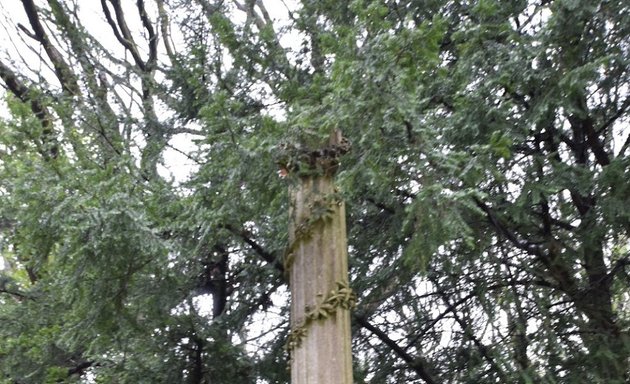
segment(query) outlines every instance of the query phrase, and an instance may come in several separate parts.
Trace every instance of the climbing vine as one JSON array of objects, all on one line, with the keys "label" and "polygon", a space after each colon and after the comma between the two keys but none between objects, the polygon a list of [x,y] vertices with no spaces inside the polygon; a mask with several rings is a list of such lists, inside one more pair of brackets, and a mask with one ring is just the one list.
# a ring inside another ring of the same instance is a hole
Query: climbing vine
[{"label": "climbing vine", "polygon": [[331,220],[335,211],[335,207],[340,206],[342,199],[337,189],[335,191],[320,198],[316,199],[308,205],[310,214],[299,222],[296,226],[294,232],[294,237],[285,250],[283,260],[284,273],[288,276],[295,258],[294,254],[301,242],[310,239],[313,231],[318,225],[323,224]]},{"label": "climbing vine", "polygon": [[314,322],[320,320],[326,320],[335,314],[339,308],[346,310],[351,310],[356,304],[356,295],[347,281],[336,281],[336,288],[330,291],[322,300],[317,302],[314,307],[306,306],[305,311],[306,314],[303,320],[296,326],[292,328],[289,334],[286,346],[287,351],[291,354],[294,349],[300,346],[307,334],[308,327]]}]

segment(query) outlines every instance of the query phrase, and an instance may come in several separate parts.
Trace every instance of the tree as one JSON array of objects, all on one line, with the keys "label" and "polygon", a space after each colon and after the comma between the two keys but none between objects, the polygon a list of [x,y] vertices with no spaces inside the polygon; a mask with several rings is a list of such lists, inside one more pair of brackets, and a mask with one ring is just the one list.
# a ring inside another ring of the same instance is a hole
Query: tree
[{"label": "tree", "polygon": [[[630,174],[628,118],[628,5],[621,1],[417,1],[301,1],[296,5],[265,1],[101,1],[96,20],[82,2],[22,0],[22,11],[3,9],[3,24],[18,50],[5,41],[0,71],[10,115],[0,123],[0,226],[4,269],[0,273],[0,379],[7,383],[88,382],[287,383],[285,343],[289,329],[282,257],[287,243],[287,181],[277,176],[277,153],[282,144],[316,143],[340,127],[354,149],[342,158],[336,182],[347,205],[351,285],[358,295],[353,317],[354,381],[361,383],[539,383],[625,383],[630,375],[628,264]],[[174,180],[165,168],[177,152],[195,166],[186,181]],[[213,301],[207,314],[200,299]]]}]

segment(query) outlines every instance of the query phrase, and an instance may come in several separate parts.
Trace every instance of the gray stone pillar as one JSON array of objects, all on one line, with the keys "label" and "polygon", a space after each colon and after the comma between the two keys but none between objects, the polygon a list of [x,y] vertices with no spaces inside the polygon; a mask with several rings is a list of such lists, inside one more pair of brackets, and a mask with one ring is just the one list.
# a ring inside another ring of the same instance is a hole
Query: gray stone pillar
[{"label": "gray stone pillar", "polygon": [[[346,225],[344,204],[332,180],[337,168],[337,156],[347,151],[347,146],[342,145],[340,131],[332,134],[329,146],[316,150],[309,150],[301,154],[303,161],[299,170],[295,167],[292,172],[299,171],[298,176],[290,188],[290,212],[289,245],[285,257],[285,267],[290,279],[291,299],[291,331],[287,345],[290,355],[291,384],[353,384],[352,367],[350,312],[356,298],[349,286]],[[308,163],[309,169],[304,168]]]}]

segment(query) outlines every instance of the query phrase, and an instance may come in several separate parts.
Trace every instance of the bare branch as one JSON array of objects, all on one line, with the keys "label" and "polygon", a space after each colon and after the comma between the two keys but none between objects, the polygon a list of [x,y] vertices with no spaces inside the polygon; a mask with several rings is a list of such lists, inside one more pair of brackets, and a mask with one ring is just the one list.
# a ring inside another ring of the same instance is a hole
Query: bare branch
[{"label": "bare branch", "polygon": [[405,349],[400,346],[385,333],[372,324],[364,317],[357,315],[353,315],[355,321],[362,327],[368,330],[391,349],[397,356],[407,363],[410,368],[427,384],[437,384],[436,380],[430,372],[422,358],[415,358],[406,352]]},{"label": "bare branch", "polygon": [[263,1],[259,0],[255,0],[256,5],[259,9],[267,25],[272,25],[273,21],[270,17],[268,12],[265,6],[264,5]]},{"label": "bare branch", "polygon": [[275,255],[269,252],[263,248],[260,244],[256,242],[246,230],[242,229],[238,229],[230,225],[225,225],[225,228],[242,239],[246,243],[265,261],[283,274],[284,268],[281,261],[279,261]]},{"label": "bare branch", "polygon": [[572,275],[562,264],[557,262],[558,250],[561,246],[555,238],[550,238],[545,246],[535,245],[519,238],[517,234],[509,229],[492,208],[480,200],[476,198],[474,200],[477,206],[485,212],[488,220],[497,233],[507,239],[511,244],[533,256],[546,267],[550,276],[558,283],[558,287],[567,294],[572,297],[577,293],[577,285]]},{"label": "bare branch", "polygon": [[[466,323],[459,315],[455,306],[451,303],[449,298],[445,292],[438,290],[443,302],[447,308],[452,314],[455,320],[466,335],[474,344],[479,352],[498,375],[502,378],[501,382],[509,382],[506,379],[505,372],[497,364],[494,358],[490,355],[486,346],[471,332],[471,325]],[[437,287],[439,287],[438,280],[431,278],[432,283]]]},{"label": "bare branch", "polygon": [[51,42],[41,23],[39,16],[39,11],[32,0],[22,0],[23,5],[34,33],[28,35],[38,40],[46,52],[54,67],[56,75],[59,80],[64,91],[71,95],[78,95],[80,92],[76,76],[64,59],[62,55]]},{"label": "bare branch", "polygon": [[167,54],[171,61],[174,61],[175,56],[170,40],[169,23],[169,19],[164,7],[164,0],[156,0],[157,5],[158,9],[158,13],[160,20],[160,28],[162,35],[162,37]]},{"label": "bare branch", "polygon": [[22,32],[32,39],[36,41],[38,41],[38,39],[36,35],[34,34],[23,25],[24,24],[18,23],[17,26]]},{"label": "bare branch", "polygon": [[488,205],[477,198],[474,198],[475,203],[481,210],[485,212],[490,223],[500,235],[502,235],[518,248],[527,252],[532,255],[539,256],[543,253],[540,248],[518,238],[518,236],[507,228],[493,210]]},{"label": "bare branch", "polygon": [[625,113],[630,105],[630,97],[629,97],[625,99],[625,100],[617,111],[597,129],[595,133],[600,134],[603,132],[609,127],[620,117]]},{"label": "bare branch", "polygon": [[107,21],[119,42],[130,52],[136,64],[142,71],[146,71],[146,66],[139,53],[135,42],[127,26],[122,8],[119,0],[110,0],[116,16],[116,20],[113,18],[106,0],[101,0],[102,8]]},{"label": "bare branch", "polygon": [[581,131],[581,134],[585,134],[586,138],[586,143],[593,153],[598,164],[604,166],[610,164],[610,159],[597,135],[593,126],[593,120],[589,117],[581,118],[571,114],[568,119],[575,133]]},{"label": "bare branch", "polygon": [[146,63],[147,68],[150,70],[155,66],[157,59],[157,53],[158,37],[156,33],[152,23],[147,14],[144,4],[144,0],[137,0],[137,6],[143,26],[147,31],[149,38],[149,57]]}]

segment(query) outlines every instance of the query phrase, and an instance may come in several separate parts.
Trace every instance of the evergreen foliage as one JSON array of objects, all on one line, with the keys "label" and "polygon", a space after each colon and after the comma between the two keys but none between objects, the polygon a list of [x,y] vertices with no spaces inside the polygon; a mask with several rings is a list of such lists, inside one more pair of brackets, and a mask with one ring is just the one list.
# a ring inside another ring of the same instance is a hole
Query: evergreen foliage
[{"label": "evergreen foliage", "polygon": [[173,0],[80,2],[23,0],[20,7],[0,6],[7,39],[1,40],[0,75],[6,112],[0,126],[0,383],[288,383],[284,345],[288,334],[288,299],[281,258],[287,245],[288,180],[279,176],[276,161],[283,145],[310,148],[338,127],[352,143],[352,150],[342,157],[337,182],[347,205],[351,285],[358,295],[353,318],[354,375],[356,383],[550,383],[626,383],[630,378],[630,138],[629,120],[630,4],[621,0],[355,0],[351,1]]}]

